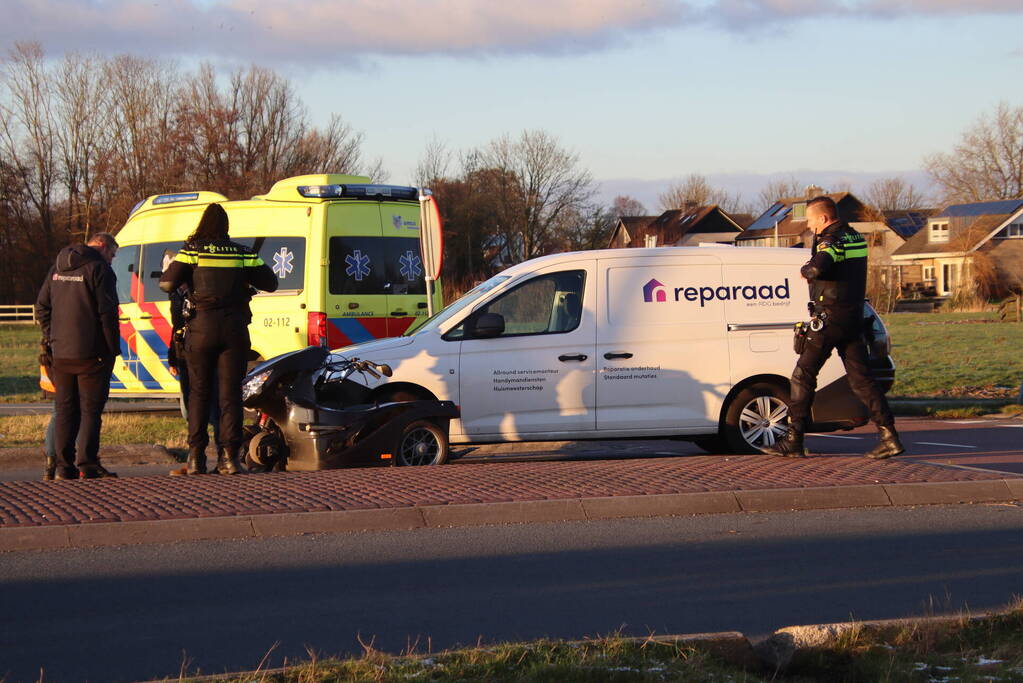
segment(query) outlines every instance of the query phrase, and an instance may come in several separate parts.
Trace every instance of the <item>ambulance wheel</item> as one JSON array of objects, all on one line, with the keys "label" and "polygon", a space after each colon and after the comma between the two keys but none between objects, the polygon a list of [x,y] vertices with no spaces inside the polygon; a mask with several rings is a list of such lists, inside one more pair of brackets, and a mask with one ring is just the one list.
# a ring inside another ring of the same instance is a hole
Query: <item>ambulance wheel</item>
[{"label": "ambulance wheel", "polygon": [[723,437],[730,452],[741,454],[759,454],[762,447],[772,445],[784,435],[788,428],[788,392],[780,385],[768,382],[757,382],[740,391],[729,404],[723,428]]},{"label": "ambulance wheel", "polygon": [[279,471],[283,469],[285,462],[285,446],[282,440],[275,434],[265,430],[258,433],[249,441],[246,453],[246,465],[250,471],[259,472]]},{"label": "ambulance wheel", "polygon": [[400,466],[411,466],[440,465],[447,461],[448,453],[448,440],[445,431],[432,422],[425,420],[420,420],[408,424],[402,431],[397,442],[394,452],[395,463]]}]

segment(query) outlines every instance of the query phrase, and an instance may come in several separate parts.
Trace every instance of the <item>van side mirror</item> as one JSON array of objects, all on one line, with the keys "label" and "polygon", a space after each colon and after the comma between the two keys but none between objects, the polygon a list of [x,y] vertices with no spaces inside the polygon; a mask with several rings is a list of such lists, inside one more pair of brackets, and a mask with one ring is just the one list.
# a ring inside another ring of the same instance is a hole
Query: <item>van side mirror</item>
[{"label": "van side mirror", "polygon": [[505,327],[505,320],[500,314],[487,312],[480,315],[476,318],[472,327],[472,337],[482,339],[498,337],[504,333]]}]

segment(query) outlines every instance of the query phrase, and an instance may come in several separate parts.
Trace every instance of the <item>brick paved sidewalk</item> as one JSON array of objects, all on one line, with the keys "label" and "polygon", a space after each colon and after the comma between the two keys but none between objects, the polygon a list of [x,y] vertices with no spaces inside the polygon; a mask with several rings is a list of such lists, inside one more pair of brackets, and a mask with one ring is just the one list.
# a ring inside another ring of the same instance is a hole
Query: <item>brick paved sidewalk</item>
[{"label": "brick paved sidewalk", "polygon": [[241,476],[154,477],[62,482],[0,482],[0,529],[113,522],[173,520],[300,513],[515,502],[569,500],[689,493],[947,482],[991,481],[1012,478],[1000,473],[950,468],[902,460],[873,461],[857,456],[823,456],[797,460],[781,460],[764,456],[692,456],[618,460],[465,464],[425,468],[352,469],[310,473],[284,473]]}]

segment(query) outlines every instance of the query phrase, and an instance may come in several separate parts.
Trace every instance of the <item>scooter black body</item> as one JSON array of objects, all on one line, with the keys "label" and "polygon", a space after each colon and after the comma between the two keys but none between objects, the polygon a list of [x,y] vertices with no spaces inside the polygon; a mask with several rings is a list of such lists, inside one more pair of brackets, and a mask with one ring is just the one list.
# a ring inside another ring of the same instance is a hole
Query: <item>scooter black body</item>
[{"label": "scooter black body", "polygon": [[284,470],[320,470],[353,466],[442,464],[447,458],[449,421],[459,416],[458,408],[450,401],[422,400],[381,403],[373,400],[371,389],[350,378],[356,372],[375,376],[390,375],[390,368],[354,358],[346,358],[320,347],[312,346],[273,358],[252,369],[243,382],[243,401],[246,408],[257,411],[258,423],[246,428],[248,466],[255,471]]}]

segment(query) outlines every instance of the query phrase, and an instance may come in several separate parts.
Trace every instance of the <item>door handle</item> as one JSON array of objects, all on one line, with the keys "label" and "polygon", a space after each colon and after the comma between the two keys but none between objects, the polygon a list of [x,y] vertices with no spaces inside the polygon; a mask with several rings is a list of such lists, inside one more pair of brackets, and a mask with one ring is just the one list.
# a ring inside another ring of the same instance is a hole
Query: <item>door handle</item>
[{"label": "door handle", "polygon": [[427,302],[420,302],[417,304],[417,308],[421,309],[425,309],[429,307],[428,306]]},{"label": "door handle", "polygon": [[588,356],[584,354],[565,354],[558,357],[559,361],[583,361],[587,360]]},{"label": "door handle", "polygon": [[394,317],[407,316],[407,312],[400,310],[398,311],[393,311],[389,314]]},{"label": "door handle", "polygon": [[614,359],[628,359],[633,357],[633,354],[628,352],[622,352],[616,353],[612,352],[604,353],[604,358],[609,360]]}]

